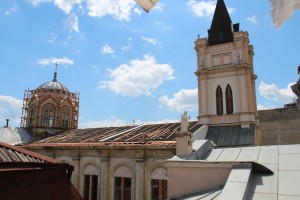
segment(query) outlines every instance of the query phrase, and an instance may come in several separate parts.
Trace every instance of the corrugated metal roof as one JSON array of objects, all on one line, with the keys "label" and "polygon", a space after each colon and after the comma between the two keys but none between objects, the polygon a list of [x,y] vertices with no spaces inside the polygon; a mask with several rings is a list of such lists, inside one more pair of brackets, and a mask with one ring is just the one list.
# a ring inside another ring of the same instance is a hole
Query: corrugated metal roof
[{"label": "corrugated metal roof", "polygon": [[14,146],[0,142],[0,199],[68,199],[81,200],[82,198],[71,183],[70,180],[74,167],[66,163],[57,163],[54,159]]},{"label": "corrugated metal roof", "polygon": [[252,125],[248,128],[241,128],[241,126],[225,126],[213,127],[209,127],[207,132],[206,139],[208,139],[212,141],[218,146],[235,146],[250,145],[254,145],[255,143],[255,125]]},{"label": "corrugated metal roof", "polygon": [[0,142],[6,143],[12,145],[16,145],[29,142],[30,141],[32,137],[29,133],[25,128],[12,127],[8,126],[10,127],[0,127]]},{"label": "corrugated metal roof", "polygon": [[[89,146],[91,144],[96,146],[101,145],[131,144],[139,144],[150,143],[155,145],[162,144],[173,143],[175,142],[176,132],[180,130],[180,122],[175,122],[173,123],[150,124],[130,126],[112,127],[93,128],[83,129],[79,129],[69,130],[57,135],[50,137],[28,144],[30,146],[50,146],[59,144],[65,146],[72,144],[71,146],[81,146],[79,145]],[[193,121],[189,123],[189,131],[192,133],[196,131],[200,126],[197,121]]]},{"label": "corrugated metal roof", "polygon": [[0,163],[19,162],[25,162],[44,163],[56,163],[56,161],[54,159],[35,153],[22,149],[18,147],[13,146],[0,142]]}]

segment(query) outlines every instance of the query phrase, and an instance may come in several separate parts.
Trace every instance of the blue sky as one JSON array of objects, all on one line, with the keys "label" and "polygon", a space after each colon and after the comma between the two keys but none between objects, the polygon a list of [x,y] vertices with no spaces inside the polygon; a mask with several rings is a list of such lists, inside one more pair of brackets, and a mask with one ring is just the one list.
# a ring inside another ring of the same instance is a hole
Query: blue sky
[{"label": "blue sky", "polygon": [[[35,89],[41,84],[52,80],[56,62],[60,63],[57,80],[62,83],[72,92],[80,92],[80,111],[79,128],[133,124],[133,119],[137,123],[160,122],[179,119],[182,112],[186,109],[193,120],[198,116],[197,101],[197,81],[194,73],[196,69],[196,57],[193,44],[198,34],[205,38],[210,27],[216,1],[180,0],[160,0],[148,14],[132,0],[7,0],[0,3],[0,53],[1,57],[0,68],[0,126],[5,125],[5,119],[9,117],[11,126],[19,126],[24,89]],[[254,47],[254,68],[257,75],[256,88],[258,109],[267,109],[279,107],[294,100],[289,85],[299,79],[296,71],[299,61],[300,30],[299,25],[300,15],[298,11],[279,28],[274,28],[270,10],[271,6],[269,0],[224,0],[234,23],[240,23],[240,29],[249,33],[250,41]]]}]

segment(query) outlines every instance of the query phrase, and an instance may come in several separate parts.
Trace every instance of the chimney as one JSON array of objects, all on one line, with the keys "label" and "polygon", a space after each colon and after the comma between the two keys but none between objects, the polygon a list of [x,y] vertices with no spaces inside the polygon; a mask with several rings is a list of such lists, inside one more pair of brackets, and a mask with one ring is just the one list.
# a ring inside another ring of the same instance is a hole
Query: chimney
[{"label": "chimney", "polygon": [[9,123],[9,119],[6,119],[6,129],[8,127]]}]

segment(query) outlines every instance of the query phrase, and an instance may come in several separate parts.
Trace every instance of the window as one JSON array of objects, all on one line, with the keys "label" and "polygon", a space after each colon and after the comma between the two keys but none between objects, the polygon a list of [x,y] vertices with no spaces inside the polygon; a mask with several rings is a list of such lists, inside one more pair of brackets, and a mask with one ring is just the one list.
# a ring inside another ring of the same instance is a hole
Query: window
[{"label": "window", "polygon": [[43,120],[42,124],[47,127],[52,127],[53,125],[54,116],[54,112],[53,105],[49,104],[46,104],[43,109],[43,116],[42,120]]},{"label": "window", "polygon": [[220,86],[218,86],[216,92],[216,101],[217,115],[222,115],[223,113],[223,97],[222,90]]},{"label": "window", "polygon": [[226,113],[228,114],[232,114],[233,112],[233,101],[232,90],[229,84],[228,84],[226,88]]},{"label": "window", "polygon": [[98,176],[96,175],[84,175],[84,200],[97,200],[97,190]]},{"label": "window", "polygon": [[163,200],[167,199],[167,180],[163,180],[153,179],[151,181],[151,199],[154,200]]},{"label": "window", "polygon": [[34,121],[35,123],[36,113],[36,107],[32,107],[30,110],[29,117],[29,126],[31,126],[35,125]]},{"label": "window", "polygon": [[63,128],[67,129],[69,124],[69,121],[70,109],[66,106],[65,105],[62,109],[61,116],[61,124],[62,128]]},{"label": "window", "polygon": [[115,177],[115,181],[114,192],[115,196],[114,199],[117,200],[131,200],[131,178],[121,177]]}]

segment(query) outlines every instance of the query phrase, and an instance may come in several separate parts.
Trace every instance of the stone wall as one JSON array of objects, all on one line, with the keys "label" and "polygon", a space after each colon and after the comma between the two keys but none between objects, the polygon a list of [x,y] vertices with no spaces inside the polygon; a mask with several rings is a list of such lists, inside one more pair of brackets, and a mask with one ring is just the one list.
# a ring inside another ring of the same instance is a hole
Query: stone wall
[{"label": "stone wall", "polygon": [[176,150],[175,145],[171,144],[152,146],[148,145],[135,145],[118,144],[120,145],[102,146],[82,146],[78,145],[70,146],[55,146],[47,147],[39,146],[35,147],[29,146],[22,146],[26,149],[53,158],[62,163],[67,163],[75,167],[71,179],[71,181],[83,198],[84,194],[84,189],[85,183],[84,181],[85,175],[95,175],[98,177],[97,184],[97,200],[111,200],[115,199],[114,182],[116,177],[124,177],[131,178],[131,200],[151,200],[151,180],[156,179],[167,180],[167,171],[165,165],[165,160],[174,157]]},{"label": "stone wall", "polygon": [[293,144],[300,144],[300,107],[295,105],[290,107],[285,108],[281,108],[269,110],[264,110],[258,111],[262,138],[262,145]]}]

